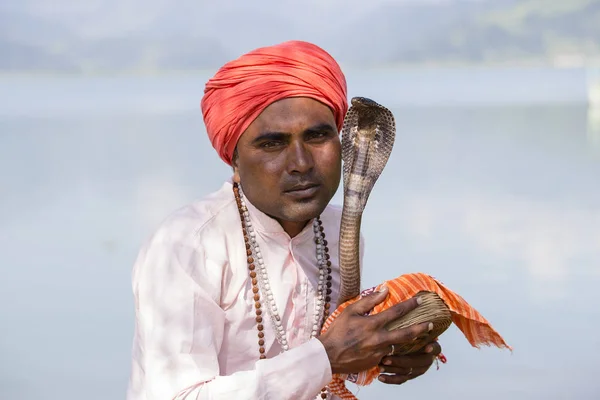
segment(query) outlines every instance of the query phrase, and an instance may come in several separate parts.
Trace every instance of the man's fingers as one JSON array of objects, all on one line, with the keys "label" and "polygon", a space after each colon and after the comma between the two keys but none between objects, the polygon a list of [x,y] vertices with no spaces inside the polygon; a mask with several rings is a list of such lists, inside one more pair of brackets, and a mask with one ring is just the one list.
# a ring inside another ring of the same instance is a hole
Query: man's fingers
[{"label": "man's fingers", "polygon": [[427,371],[428,367],[401,368],[387,367],[383,367],[385,368],[380,369],[382,374],[397,375],[401,375],[406,376],[409,380],[419,376],[423,375]]},{"label": "man's fingers", "polygon": [[376,305],[384,301],[388,293],[388,288],[385,286],[379,291],[371,294],[357,301],[351,305],[347,309],[353,310],[351,311],[360,315],[364,315],[371,311]]},{"label": "man's fingers", "polygon": [[428,344],[422,349],[417,352],[420,354],[428,354],[434,356],[438,356],[441,352],[441,346],[438,342],[434,341]]},{"label": "man's fingers", "polygon": [[402,367],[386,366],[382,366],[384,367],[380,367],[380,372],[386,374],[406,375],[410,375],[415,369],[411,367]]},{"label": "man's fingers", "polygon": [[387,356],[383,357],[379,365],[387,370],[386,371],[390,368],[397,368],[409,370],[411,368],[415,369],[418,368],[425,368],[430,367],[434,360],[435,355],[417,354],[410,354],[412,355],[398,356]]},{"label": "man's fingers", "polygon": [[392,345],[406,344],[411,342],[415,340],[424,335],[427,335],[433,328],[433,323],[428,322],[424,322],[424,323],[412,325],[408,327],[399,329],[395,329],[390,331],[386,331],[383,335],[382,345],[388,347]]},{"label": "man's fingers", "polygon": [[418,368],[414,368],[408,376],[408,380],[410,380],[420,376],[426,373],[429,367],[422,367]]},{"label": "man's fingers", "polygon": [[406,382],[410,377],[411,376],[405,375],[379,375],[378,379],[382,382],[388,384],[394,384],[398,385]]},{"label": "man's fingers", "polygon": [[382,326],[387,324],[402,317],[419,306],[421,302],[420,298],[417,296],[404,301],[397,304],[377,314],[373,317],[377,319],[379,324],[383,325]]}]

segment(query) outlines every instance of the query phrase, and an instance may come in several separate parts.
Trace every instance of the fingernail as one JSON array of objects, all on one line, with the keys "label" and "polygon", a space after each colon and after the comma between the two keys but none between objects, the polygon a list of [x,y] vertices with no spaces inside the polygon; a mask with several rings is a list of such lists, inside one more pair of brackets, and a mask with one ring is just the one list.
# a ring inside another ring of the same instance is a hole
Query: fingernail
[{"label": "fingernail", "polygon": [[381,375],[378,377],[379,381],[384,382],[386,381],[384,380],[386,380],[384,375]]},{"label": "fingernail", "polygon": [[417,297],[417,304],[420,305],[421,305],[423,301],[422,297],[418,296],[420,297]]},{"label": "fingernail", "polygon": [[392,363],[393,362],[389,359],[385,360],[383,364],[386,365],[391,365]]},{"label": "fingernail", "polygon": [[425,351],[426,353],[430,353],[433,349],[433,346],[432,345],[428,345],[427,347],[426,345]]},{"label": "fingernail", "polygon": [[385,368],[382,366],[379,367],[379,372],[382,373],[384,373],[385,372]]},{"label": "fingernail", "polygon": [[428,326],[428,330],[430,333],[433,329],[433,324],[431,321]]},{"label": "fingernail", "polygon": [[378,291],[379,293],[383,293],[387,291],[388,289],[386,285],[383,285]]}]

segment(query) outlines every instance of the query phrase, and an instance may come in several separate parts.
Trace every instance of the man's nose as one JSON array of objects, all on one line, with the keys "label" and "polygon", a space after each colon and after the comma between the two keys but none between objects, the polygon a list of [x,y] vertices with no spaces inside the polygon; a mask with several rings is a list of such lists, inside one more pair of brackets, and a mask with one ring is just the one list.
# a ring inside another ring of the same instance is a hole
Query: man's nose
[{"label": "man's nose", "polygon": [[309,148],[303,143],[299,142],[295,142],[290,145],[289,151],[288,162],[288,169],[290,174],[304,174],[308,172],[313,168],[314,164],[313,158]]}]

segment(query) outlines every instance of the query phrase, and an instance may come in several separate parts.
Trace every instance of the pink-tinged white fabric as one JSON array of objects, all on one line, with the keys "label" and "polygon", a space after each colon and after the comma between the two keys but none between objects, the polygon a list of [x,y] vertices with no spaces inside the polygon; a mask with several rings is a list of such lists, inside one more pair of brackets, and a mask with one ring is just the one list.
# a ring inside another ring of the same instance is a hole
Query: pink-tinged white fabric
[{"label": "pink-tinged white fabric", "polygon": [[[267,360],[259,360],[257,332],[254,307],[239,216],[232,190],[232,184],[229,180],[216,192],[175,212],[165,220],[143,246],[135,263],[132,276],[135,305],[135,331],[132,356],[132,365],[127,400],[216,399],[314,399],[332,379],[330,364],[322,344],[316,339],[309,340],[318,274],[312,224],[291,240],[276,221],[256,209],[251,203],[247,204],[267,268],[273,293],[289,336],[290,350],[282,354],[269,318],[263,320]],[[332,299],[336,299],[339,293],[338,242],[341,207],[329,206],[321,216],[331,257],[333,278]]]}]

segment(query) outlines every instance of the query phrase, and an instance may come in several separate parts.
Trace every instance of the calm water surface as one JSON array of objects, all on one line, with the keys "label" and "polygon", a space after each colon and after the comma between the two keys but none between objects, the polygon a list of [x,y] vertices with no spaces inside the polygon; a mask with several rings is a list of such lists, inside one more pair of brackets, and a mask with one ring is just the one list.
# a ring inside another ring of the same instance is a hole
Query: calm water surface
[{"label": "calm water surface", "polygon": [[[370,286],[404,273],[422,271],[436,276],[477,308],[515,349],[513,353],[492,348],[472,349],[454,326],[441,340],[448,363],[399,388],[376,383],[359,391],[360,398],[541,399],[600,399],[598,318],[600,295],[595,290],[600,282],[600,114],[581,102],[586,92],[579,74],[572,72],[448,72],[441,74],[407,72],[389,83],[381,78],[370,80],[366,71],[349,73],[350,94],[369,95],[393,107],[399,130],[393,155],[371,196],[362,224],[367,240],[364,286]],[[0,399],[106,400],[124,398],[129,371],[133,319],[129,272],[141,243],[170,211],[218,188],[231,171],[217,157],[207,141],[198,105],[206,75],[201,76],[90,78],[44,77],[0,78],[0,382]]]}]

